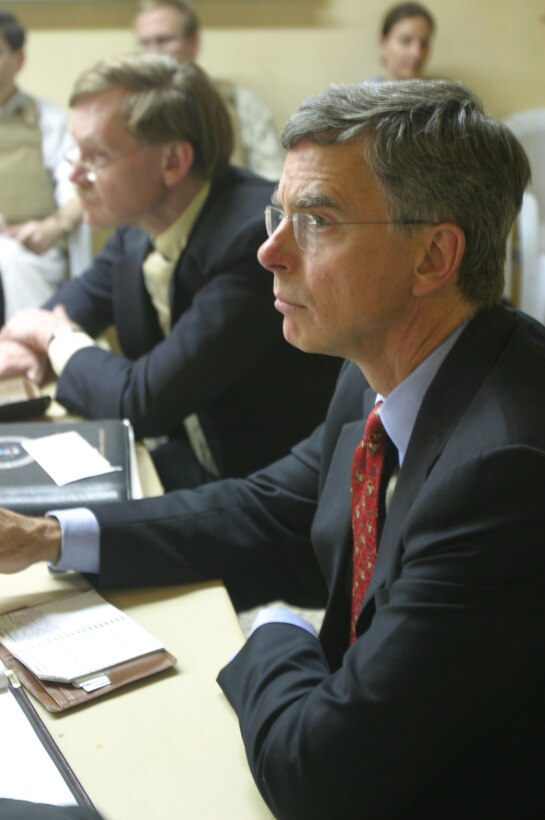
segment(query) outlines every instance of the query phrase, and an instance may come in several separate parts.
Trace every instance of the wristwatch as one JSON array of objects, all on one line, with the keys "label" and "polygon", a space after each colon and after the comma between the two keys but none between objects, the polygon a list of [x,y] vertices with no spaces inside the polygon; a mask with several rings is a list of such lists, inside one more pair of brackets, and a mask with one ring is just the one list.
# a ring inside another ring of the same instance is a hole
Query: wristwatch
[{"label": "wristwatch", "polygon": [[55,329],[52,333],[49,339],[48,344],[48,348],[54,340],[58,339],[67,338],[76,332],[75,328],[68,324],[62,324]]}]

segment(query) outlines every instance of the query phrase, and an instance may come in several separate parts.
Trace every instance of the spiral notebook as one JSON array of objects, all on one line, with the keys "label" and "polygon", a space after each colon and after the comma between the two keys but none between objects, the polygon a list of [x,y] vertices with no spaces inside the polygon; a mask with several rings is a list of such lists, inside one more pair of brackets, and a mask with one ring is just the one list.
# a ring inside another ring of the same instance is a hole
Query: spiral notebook
[{"label": "spiral notebook", "polygon": [[14,610],[0,615],[0,657],[8,668],[14,670],[22,684],[50,711],[60,711],[84,703],[129,683],[145,678],[174,666],[176,660],[159,641],[123,612],[107,602],[93,588],[79,592],[72,592],[46,603]]}]

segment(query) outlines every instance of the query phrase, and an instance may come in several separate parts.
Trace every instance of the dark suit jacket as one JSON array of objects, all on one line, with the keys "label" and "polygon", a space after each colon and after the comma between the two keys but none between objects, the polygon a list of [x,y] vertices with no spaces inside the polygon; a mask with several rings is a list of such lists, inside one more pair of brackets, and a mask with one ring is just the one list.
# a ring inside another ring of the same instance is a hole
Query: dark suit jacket
[{"label": "dark suit jacket", "polygon": [[312,360],[283,341],[281,315],[273,308],[272,275],[262,269],[256,258],[257,248],[266,239],[263,211],[272,194],[274,184],[233,167],[225,177],[215,182],[173,275],[170,294],[172,330],[165,339],[143,281],[142,263],[150,249],[147,233],[135,228],[118,228],[83,276],[64,284],[45,307],[64,304],[70,316],[94,337],[114,324],[123,356],[92,347],[76,352],[58,380],[57,399],[71,411],[90,418],[129,418],[138,437],[167,435],[185,437],[181,421],[189,414],[197,411],[218,464],[225,475],[243,475],[284,454],[291,445],[308,434],[323,417],[332,394],[340,361],[322,356]]},{"label": "dark suit jacket", "polygon": [[0,799],[0,817],[3,820],[100,820],[100,816],[93,810],[80,807],[66,806],[60,806],[16,800],[6,799]]},{"label": "dark suit jacket", "polygon": [[352,455],[373,397],[354,365],[344,368],[325,424],[283,460],[244,481],[233,480],[137,503],[107,506],[97,511],[101,527],[101,583],[110,585],[187,581],[221,576],[240,606],[282,596],[308,602],[319,599],[325,583],[329,600],[319,642],[304,630],[281,624],[260,627],[218,679],[238,714],[250,766],[264,798],[280,818],[463,818],[534,817],[543,810],[545,745],[545,675],[542,662],[545,629],[545,328],[535,325],[536,345],[520,319],[502,307],[479,314],[465,329],[432,382],[419,412],[381,537],[377,563],[358,621],[359,640],[349,649],[351,534],[349,480]]}]

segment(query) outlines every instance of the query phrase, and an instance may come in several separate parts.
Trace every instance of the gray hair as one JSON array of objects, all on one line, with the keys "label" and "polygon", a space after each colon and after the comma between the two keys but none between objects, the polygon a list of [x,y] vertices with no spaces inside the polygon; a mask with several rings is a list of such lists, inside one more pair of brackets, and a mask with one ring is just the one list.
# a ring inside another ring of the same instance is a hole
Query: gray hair
[{"label": "gray hair", "polygon": [[128,93],[123,103],[122,112],[127,130],[139,142],[150,145],[158,145],[172,141],[188,141],[194,149],[193,171],[205,178],[216,178],[227,170],[233,146],[233,133],[229,115],[221,96],[203,70],[191,63],[182,62],[167,54],[147,53],[105,59],[83,73],[76,81],[69,102],[71,107],[88,97],[115,87],[127,88]]},{"label": "gray hair", "polygon": [[[465,233],[466,249],[459,272],[458,285],[463,295],[474,304],[485,307],[498,303],[503,293],[506,241],[522,202],[522,196],[530,178],[530,166],[523,148],[508,128],[494,118],[485,115],[480,100],[461,83],[436,80],[414,80],[379,84],[365,83],[341,86],[334,86],[304,101],[282,130],[282,143],[287,150],[304,139],[320,144],[342,143],[362,138],[362,155],[377,178],[388,204],[389,218],[395,221],[417,220],[432,223],[450,221],[460,226]],[[414,226],[393,226],[393,230],[411,234],[419,229]]]}]

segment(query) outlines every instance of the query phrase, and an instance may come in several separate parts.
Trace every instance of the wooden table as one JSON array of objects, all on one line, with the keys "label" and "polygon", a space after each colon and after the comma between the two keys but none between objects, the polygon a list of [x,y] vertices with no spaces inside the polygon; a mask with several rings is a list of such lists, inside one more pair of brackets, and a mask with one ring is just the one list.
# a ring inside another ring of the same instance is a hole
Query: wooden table
[{"label": "wooden table", "polygon": [[[157,637],[179,660],[174,670],[127,687],[84,706],[53,715],[37,704],[40,715],[99,811],[109,820],[181,820],[258,820],[272,817],[259,794],[249,772],[235,716],[215,681],[218,671],[243,643],[243,636],[226,591],[220,583],[107,592],[103,595]],[[83,579],[74,573],[54,578],[41,563],[19,574],[0,576],[0,613],[80,586]]]}]

